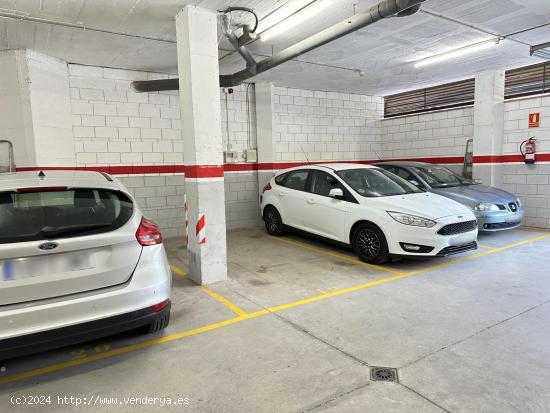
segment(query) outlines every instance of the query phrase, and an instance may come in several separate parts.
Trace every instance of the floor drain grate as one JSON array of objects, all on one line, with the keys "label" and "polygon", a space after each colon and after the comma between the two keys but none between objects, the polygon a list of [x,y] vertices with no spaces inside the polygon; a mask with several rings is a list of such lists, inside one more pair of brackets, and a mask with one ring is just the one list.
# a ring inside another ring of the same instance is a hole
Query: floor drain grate
[{"label": "floor drain grate", "polygon": [[387,381],[394,382],[398,381],[397,369],[388,367],[371,367],[371,380],[376,381]]}]

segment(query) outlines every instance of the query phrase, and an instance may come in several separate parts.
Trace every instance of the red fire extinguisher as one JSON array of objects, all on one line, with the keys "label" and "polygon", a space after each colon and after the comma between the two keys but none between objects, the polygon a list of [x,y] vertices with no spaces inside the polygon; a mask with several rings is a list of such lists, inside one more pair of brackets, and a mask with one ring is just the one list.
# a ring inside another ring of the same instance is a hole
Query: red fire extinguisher
[{"label": "red fire extinguisher", "polygon": [[535,144],[536,138],[532,137],[527,140],[523,141],[520,145],[520,151],[524,159],[525,164],[534,164],[536,160],[536,142]]}]

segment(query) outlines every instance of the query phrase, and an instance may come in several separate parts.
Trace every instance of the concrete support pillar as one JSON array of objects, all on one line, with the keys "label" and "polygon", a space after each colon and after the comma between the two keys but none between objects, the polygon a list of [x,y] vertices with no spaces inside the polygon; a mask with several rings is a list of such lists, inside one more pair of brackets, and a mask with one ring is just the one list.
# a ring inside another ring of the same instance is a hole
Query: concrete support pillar
[{"label": "concrete support pillar", "polygon": [[[499,156],[503,154],[504,125],[504,98],[505,72],[502,70],[486,71],[477,74],[475,80],[474,128],[474,166],[473,170],[474,178],[479,179],[485,184],[497,186],[501,184],[502,176],[501,166],[497,163]],[[475,163],[476,158],[489,156],[495,157],[495,163]]]},{"label": "concrete support pillar", "polygon": [[189,223],[188,243],[190,276],[196,283],[209,284],[227,279],[227,262],[226,227],[224,190],[223,145],[221,125],[217,36],[217,13],[193,6],[186,6],[176,18],[177,45],[183,143],[184,149],[185,176]]},{"label": "concrete support pillar", "polygon": [[273,176],[273,164],[275,161],[275,134],[273,129],[275,112],[274,107],[274,96],[273,85],[270,83],[263,83],[255,85],[256,101],[256,114],[257,136],[258,162],[260,166],[258,173],[258,182],[260,195],[264,186]]}]

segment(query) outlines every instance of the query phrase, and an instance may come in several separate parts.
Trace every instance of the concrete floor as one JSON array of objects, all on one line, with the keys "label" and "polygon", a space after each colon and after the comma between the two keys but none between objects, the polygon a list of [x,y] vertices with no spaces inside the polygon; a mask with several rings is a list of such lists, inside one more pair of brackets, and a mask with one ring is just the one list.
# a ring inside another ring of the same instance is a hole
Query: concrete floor
[{"label": "concrete floor", "polygon": [[[163,334],[148,337],[129,332],[95,342],[5,362],[0,373],[0,411],[47,411],[54,405],[57,411],[126,412],[144,411],[257,412],[506,412],[550,412],[550,232],[523,229],[480,237],[480,250],[446,259],[402,261],[380,268],[362,264],[347,250],[294,235],[272,239],[260,228],[231,231],[228,235],[230,280],[203,289],[175,272],[172,322]],[[125,397],[189,398],[184,406],[130,405]],[[371,382],[369,366],[386,366],[398,368],[399,383]],[[179,239],[165,242],[172,265],[186,270],[186,253]],[[12,396],[50,395],[52,404],[12,407]],[[94,406],[59,405],[57,395],[79,397]]]}]

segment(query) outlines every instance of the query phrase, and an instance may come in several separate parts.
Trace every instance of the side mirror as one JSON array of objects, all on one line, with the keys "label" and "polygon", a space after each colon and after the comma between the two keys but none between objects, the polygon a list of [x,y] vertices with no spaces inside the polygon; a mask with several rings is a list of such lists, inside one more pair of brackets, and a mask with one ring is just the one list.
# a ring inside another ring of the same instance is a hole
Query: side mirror
[{"label": "side mirror", "polygon": [[338,188],[332,188],[329,193],[329,197],[337,199],[343,199],[344,196],[343,191],[342,189]]}]

